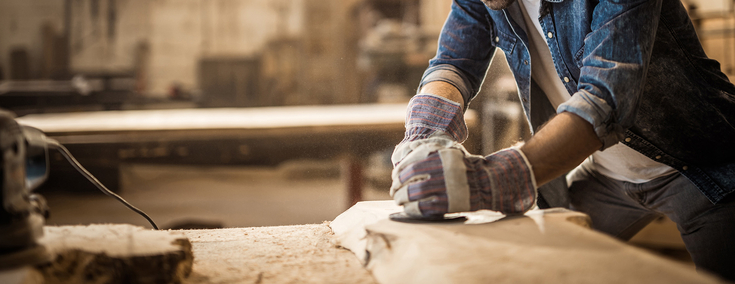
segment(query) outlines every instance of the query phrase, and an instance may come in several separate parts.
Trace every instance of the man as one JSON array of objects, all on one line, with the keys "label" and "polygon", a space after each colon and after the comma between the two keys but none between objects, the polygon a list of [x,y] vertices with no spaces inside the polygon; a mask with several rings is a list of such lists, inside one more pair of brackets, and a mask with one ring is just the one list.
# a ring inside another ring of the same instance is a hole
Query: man
[{"label": "man", "polygon": [[[534,207],[569,207],[589,214],[595,229],[625,240],[630,238],[647,224],[662,214],[676,222],[689,252],[698,268],[711,271],[735,281],[735,193],[735,126],[735,87],[720,70],[719,64],[705,55],[690,20],[679,0],[455,0],[440,37],[437,54],[424,74],[418,93],[409,103],[405,139],[395,148],[392,195],[409,216],[435,218],[445,213],[487,209],[510,213],[521,213]],[[460,144],[467,136],[462,113],[478,91],[496,47],[505,54],[518,86],[520,99],[534,135],[525,144],[502,150],[485,157],[468,154]]]}]

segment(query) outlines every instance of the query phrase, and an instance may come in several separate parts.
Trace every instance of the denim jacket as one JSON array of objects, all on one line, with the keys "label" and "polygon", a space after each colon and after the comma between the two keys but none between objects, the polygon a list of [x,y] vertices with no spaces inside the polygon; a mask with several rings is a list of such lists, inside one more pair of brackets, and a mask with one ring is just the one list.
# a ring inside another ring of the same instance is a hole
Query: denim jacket
[{"label": "denim jacket", "polygon": [[448,82],[459,89],[467,105],[477,94],[496,47],[504,53],[516,81],[523,108],[533,132],[555,113],[572,112],[591,123],[604,148],[621,142],[655,160],[673,167],[695,184],[711,202],[716,203],[735,189],[735,87],[721,71],[719,63],[706,56],[684,7],[679,0],[542,0],[539,18],[559,77],[572,97],[555,110],[532,79],[527,29],[518,2],[501,11],[490,10],[481,1],[455,0],[440,36],[437,54],[424,74],[421,85],[434,81]]}]

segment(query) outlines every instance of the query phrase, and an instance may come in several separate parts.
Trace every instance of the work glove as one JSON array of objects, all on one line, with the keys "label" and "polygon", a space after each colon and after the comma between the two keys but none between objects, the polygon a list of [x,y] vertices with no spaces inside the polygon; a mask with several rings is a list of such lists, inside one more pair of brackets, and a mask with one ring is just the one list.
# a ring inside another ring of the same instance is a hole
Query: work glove
[{"label": "work glove", "polygon": [[447,213],[471,211],[486,209],[501,212],[507,214],[522,213],[534,208],[537,195],[537,188],[530,165],[522,152],[515,148],[508,148],[484,157],[470,154],[459,144],[435,139],[433,142],[426,141],[415,148],[392,172],[393,181],[390,192],[397,204],[404,206],[404,212],[411,217],[440,217]]},{"label": "work glove", "polygon": [[408,105],[408,109],[405,124],[406,131],[403,139],[395,148],[391,159],[394,166],[400,163],[413,149],[417,145],[409,146],[412,142],[427,139],[433,137],[441,137],[444,139],[448,139],[452,142],[462,143],[468,138],[468,132],[462,110],[459,104],[445,98],[429,94],[418,94],[411,99]]},{"label": "work glove", "polygon": [[486,209],[509,213],[522,213],[534,207],[537,193],[534,178],[529,164],[521,151],[513,148],[500,151],[486,157],[470,155],[461,144],[467,137],[467,130],[460,105],[436,95],[420,94],[410,100],[406,122],[406,131],[403,141],[397,145],[392,156],[393,165],[391,195],[398,204],[404,206],[405,213],[413,217],[440,217],[445,213],[459,212]]}]

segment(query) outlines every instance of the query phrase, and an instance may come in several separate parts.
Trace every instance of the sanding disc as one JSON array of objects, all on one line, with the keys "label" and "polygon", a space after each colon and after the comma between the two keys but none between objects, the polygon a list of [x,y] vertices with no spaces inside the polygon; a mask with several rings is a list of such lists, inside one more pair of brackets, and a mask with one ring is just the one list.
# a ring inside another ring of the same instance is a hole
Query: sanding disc
[{"label": "sanding disc", "polygon": [[463,222],[467,220],[464,216],[449,216],[445,215],[441,216],[416,217],[407,215],[405,212],[398,212],[389,215],[389,219],[393,221],[409,223],[414,223],[437,222]]}]

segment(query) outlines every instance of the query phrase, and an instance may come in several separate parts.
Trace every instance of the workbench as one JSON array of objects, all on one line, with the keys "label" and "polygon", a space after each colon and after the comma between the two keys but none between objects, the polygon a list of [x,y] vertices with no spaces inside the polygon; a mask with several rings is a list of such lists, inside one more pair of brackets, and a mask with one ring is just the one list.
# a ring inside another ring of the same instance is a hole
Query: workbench
[{"label": "workbench", "polygon": [[192,274],[183,283],[199,284],[208,283],[334,283],[377,284],[370,273],[349,250],[337,246],[333,238],[333,234],[327,223],[319,224],[273,227],[243,228],[207,230],[189,230],[181,231],[192,243],[194,258]]},{"label": "workbench", "polygon": [[[149,110],[114,111],[26,115],[17,119],[20,124],[36,127],[66,146],[84,166],[110,188],[117,189],[120,164],[128,163],[223,165],[258,165],[273,166],[290,159],[343,159],[346,163],[346,177],[348,181],[348,206],[362,199],[363,167],[369,153],[391,148],[403,138],[406,103],[395,104],[381,104],[240,108]],[[55,178],[79,177],[80,182],[61,181],[55,184],[78,184],[91,187],[87,182],[81,179],[60,155],[53,153],[51,161],[51,180],[43,186],[54,183]],[[465,116],[470,129],[477,125],[477,115],[471,110]],[[473,137],[480,137],[473,135],[465,145],[472,152],[479,143]]]},{"label": "workbench", "polygon": [[[100,279],[116,279],[112,283],[134,282],[139,283],[334,283],[443,283],[471,284],[476,283],[667,283],[725,283],[710,274],[695,271],[693,267],[655,255],[588,228],[590,219],[584,214],[560,208],[530,211],[523,215],[508,216],[487,210],[455,214],[467,218],[443,222],[399,222],[387,219],[391,213],[402,211],[392,200],[360,202],[330,222],[306,225],[195,230],[154,231],[135,226],[118,224],[79,226],[46,227],[46,236],[43,240],[49,250],[61,254],[70,251],[54,261],[55,265],[27,271],[26,279],[39,278],[67,280],[58,283],[98,283]],[[94,260],[88,257],[77,259],[80,250],[101,257]],[[10,279],[6,273],[0,273],[0,280]],[[158,249],[163,252],[146,257]],[[9,283],[39,283],[17,281]],[[148,267],[162,267],[153,271]]]},{"label": "workbench", "polygon": [[36,267],[28,266],[0,271],[0,283],[7,284],[64,283],[177,283],[192,284],[219,283],[223,284],[236,283],[335,283],[377,284],[371,275],[350,251],[336,246],[328,223],[307,225],[196,230],[154,231],[126,224],[96,224],[85,226],[46,226],[43,242],[52,256],[52,264],[42,264]]},{"label": "workbench", "polygon": [[534,209],[520,215],[505,215],[499,212],[484,210],[451,214],[454,219],[441,222],[410,220],[395,221],[388,218],[393,212],[402,211],[393,201],[365,201],[357,204],[338,216],[330,225],[340,246],[351,249],[380,284],[435,283],[479,284],[488,283],[528,284],[545,283],[714,283],[724,282],[705,272],[696,272],[692,267],[632,246],[610,236],[590,229],[590,220],[587,215],[562,208]]}]

